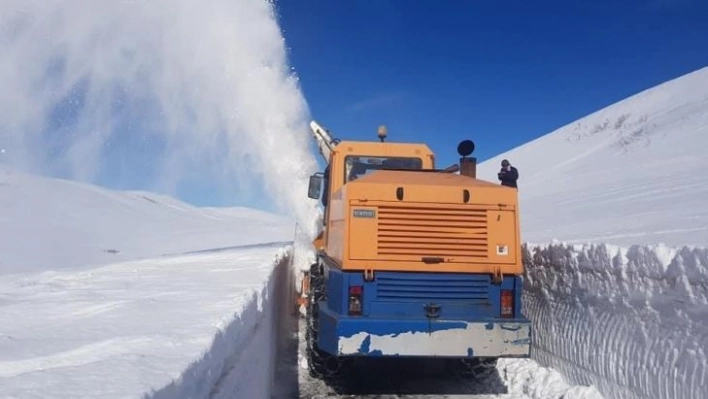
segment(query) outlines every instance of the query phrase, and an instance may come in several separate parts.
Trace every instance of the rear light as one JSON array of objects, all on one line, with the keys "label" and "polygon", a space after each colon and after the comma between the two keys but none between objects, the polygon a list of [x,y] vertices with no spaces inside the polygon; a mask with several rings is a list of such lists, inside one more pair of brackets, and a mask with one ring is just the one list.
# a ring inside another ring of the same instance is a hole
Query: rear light
[{"label": "rear light", "polygon": [[362,300],[363,286],[350,286],[349,289],[348,312],[349,315],[362,315]]},{"label": "rear light", "polygon": [[513,318],[514,303],[513,290],[502,290],[501,293],[500,304],[501,302],[501,317],[509,318]]}]

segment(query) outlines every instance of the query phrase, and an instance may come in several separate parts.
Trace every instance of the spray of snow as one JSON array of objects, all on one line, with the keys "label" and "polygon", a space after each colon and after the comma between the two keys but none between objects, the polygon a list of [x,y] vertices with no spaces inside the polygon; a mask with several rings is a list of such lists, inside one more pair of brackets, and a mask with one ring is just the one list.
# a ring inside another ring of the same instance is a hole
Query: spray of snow
[{"label": "spray of snow", "polygon": [[533,358],[541,364],[559,370],[571,383],[594,385],[607,398],[691,398],[708,397],[708,371],[706,351],[708,347],[708,249],[701,249],[636,246],[622,248],[603,245],[575,245],[554,244],[546,246],[524,246],[526,272],[525,281],[524,311],[533,322],[534,332]]},{"label": "spray of snow", "polygon": [[213,1],[206,4],[184,0],[162,0],[146,2],[103,0],[89,2],[77,1],[9,0],[3,2],[0,23],[0,145],[4,149],[0,161],[30,171],[95,182],[102,177],[128,176],[150,178],[149,189],[171,192],[190,182],[232,194],[266,191],[274,203],[297,217],[305,234],[313,237],[317,216],[315,205],[303,199],[307,189],[307,178],[317,165],[309,149],[308,110],[296,79],[288,67],[284,43],[271,3],[259,0]]}]

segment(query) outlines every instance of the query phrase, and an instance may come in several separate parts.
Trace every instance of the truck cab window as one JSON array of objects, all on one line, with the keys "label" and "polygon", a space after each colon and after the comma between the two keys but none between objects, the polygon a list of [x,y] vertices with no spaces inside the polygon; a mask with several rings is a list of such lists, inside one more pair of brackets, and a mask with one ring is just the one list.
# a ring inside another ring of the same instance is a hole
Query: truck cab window
[{"label": "truck cab window", "polygon": [[350,156],[345,158],[345,173],[344,182],[346,183],[357,179],[365,175],[378,170],[418,170],[422,169],[422,161],[420,158],[388,157],[372,157]]}]

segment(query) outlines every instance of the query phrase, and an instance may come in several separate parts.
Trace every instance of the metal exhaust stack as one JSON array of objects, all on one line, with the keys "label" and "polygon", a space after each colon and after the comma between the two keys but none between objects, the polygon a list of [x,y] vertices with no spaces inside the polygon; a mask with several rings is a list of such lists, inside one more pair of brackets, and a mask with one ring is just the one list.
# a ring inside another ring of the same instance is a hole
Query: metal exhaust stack
[{"label": "metal exhaust stack", "polygon": [[477,161],[476,157],[466,158],[468,157],[464,157],[460,159],[460,174],[469,177],[476,178],[476,171]]},{"label": "metal exhaust stack", "polygon": [[469,176],[467,177],[476,178],[476,171],[477,161],[476,157],[467,158],[473,152],[475,148],[475,144],[470,140],[465,140],[459,143],[457,150],[460,156],[460,175]]}]

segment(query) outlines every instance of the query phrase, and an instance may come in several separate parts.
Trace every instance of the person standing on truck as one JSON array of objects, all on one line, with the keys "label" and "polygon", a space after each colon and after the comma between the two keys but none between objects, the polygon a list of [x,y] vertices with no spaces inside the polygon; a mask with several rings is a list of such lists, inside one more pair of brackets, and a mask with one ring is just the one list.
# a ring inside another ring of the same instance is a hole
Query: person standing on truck
[{"label": "person standing on truck", "polygon": [[504,159],[501,164],[502,168],[498,174],[498,178],[501,182],[501,185],[507,186],[509,187],[518,188],[517,184],[517,180],[519,176],[517,168],[511,165],[508,160]]}]

